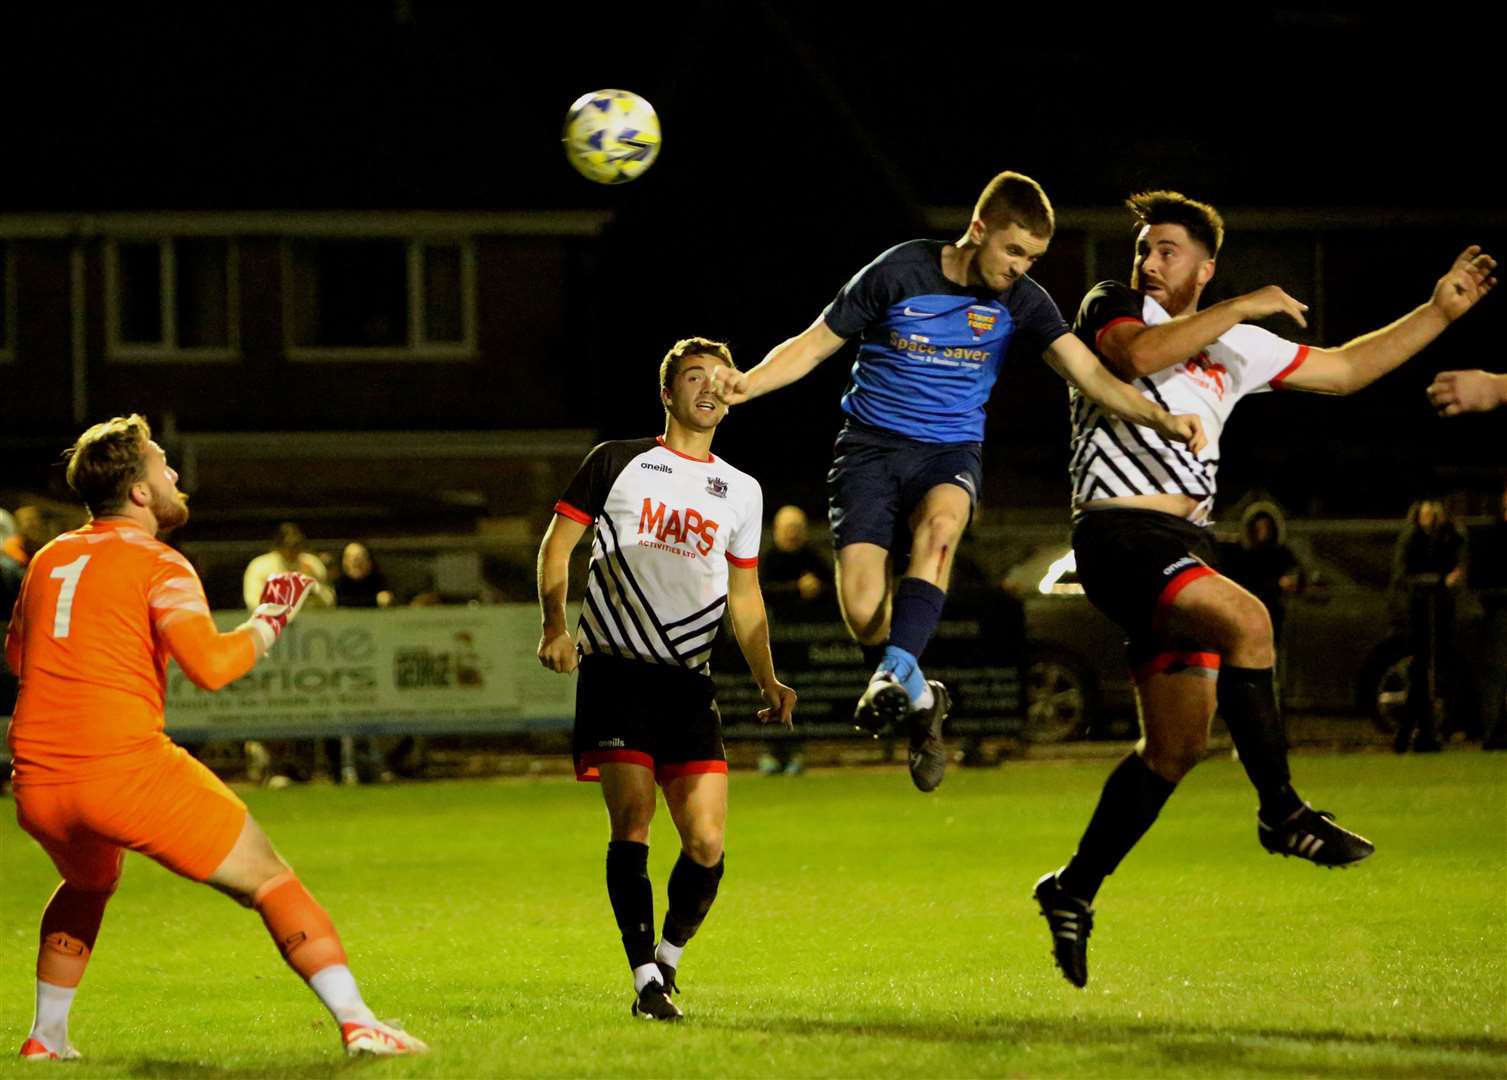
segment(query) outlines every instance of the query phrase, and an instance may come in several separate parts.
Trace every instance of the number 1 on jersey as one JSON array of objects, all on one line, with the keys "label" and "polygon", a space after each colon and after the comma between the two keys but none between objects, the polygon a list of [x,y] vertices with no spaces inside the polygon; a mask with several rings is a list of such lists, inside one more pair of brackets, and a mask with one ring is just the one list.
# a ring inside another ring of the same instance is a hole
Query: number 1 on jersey
[{"label": "number 1 on jersey", "polygon": [[54,568],[48,576],[53,579],[60,579],[63,583],[58,597],[53,628],[53,637],[57,639],[68,638],[70,631],[72,602],[81,574],[92,556],[84,555],[67,564]]}]

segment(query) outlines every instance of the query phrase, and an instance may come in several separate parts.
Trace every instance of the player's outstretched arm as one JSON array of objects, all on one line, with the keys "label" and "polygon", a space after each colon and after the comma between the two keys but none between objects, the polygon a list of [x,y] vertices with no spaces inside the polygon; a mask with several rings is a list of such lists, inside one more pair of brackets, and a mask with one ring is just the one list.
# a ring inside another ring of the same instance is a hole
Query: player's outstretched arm
[{"label": "player's outstretched arm", "polygon": [[1172,414],[1148,399],[1108,370],[1090,350],[1072,333],[1062,335],[1047,347],[1044,358],[1054,370],[1093,402],[1123,420],[1151,428],[1164,437],[1186,445],[1193,454],[1199,453],[1207,443],[1199,417],[1192,414]]},{"label": "player's outstretched arm", "polygon": [[314,578],[299,573],[281,573],[268,576],[250,619],[230,632],[220,633],[211,618],[197,577],[180,576],[156,584],[151,595],[155,626],[169,652],[192,683],[205,690],[217,690],[246,674],[274,643],[301,608],[316,584]]},{"label": "player's outstretched arm", "polygon": [[1507,404],[1507,373],[1495,374],[1477,369],[1473,370],[1440,372],[1427,389],[1428,398],[1440,415],[1448,417],[1470,412],[1486,412]]},{"label": "player's outstretched arm", "polygon": [[1354,393],[1402,364],[1439,336],[1451,323],[1471,310],[1497,284],[1493,273],[1498,263],[1474,244],[1464,250],[1437,284],[1429,300],[1389,325],[1333,349],[1311,349],[1305,361],[1282,381],[1285,387],[1334,394]]},{"label": "player's outstretched arm", "polygon": [[575,670],[578,660],[576,648],[567,626],[565,605],[571,552],[586,530],[586,525],[557,513],[546,532],[539,550],[536,573],[538,594],[541,610],[541,636],[536,655],[545,668],[558,673],[568,673]]},{"label": "player's outstretched arm", "polygon": [[739,372],[721,365],[714,366],[711,375],[712,390],[722,401],[731,406],[750,400],[794,382],[808,374],[843,345],[846,340],[832,331],[821,316],[798,336],[788,339],[772,349],[758,365],[746,372]]},{"label": "player's outstretched arm", "polygon": [[1098,347],[1110,368],[1122,378],[1130,380],[1178,365],[1196,356],[1236,325],[1276,314],[1286,314],[1300,326],[1307,326],[1304,315],[1308,308],[1277,286],[1270,286],[1215,304],[1192,315],[1181,316],[1152,327],[1133,321],[1121,321],[1107,328],[1098,339]]},{"label": "player's outstretched arm", "polygon": [[757,568],[729,565],[728,606],[735,635],[756,684],[760,687],[767,706],[756,713],[762,723],[776,722],[793,729],[793,713],[797,698],[796,691],[777,680],[772,658],[767,614],[758,579]]}]

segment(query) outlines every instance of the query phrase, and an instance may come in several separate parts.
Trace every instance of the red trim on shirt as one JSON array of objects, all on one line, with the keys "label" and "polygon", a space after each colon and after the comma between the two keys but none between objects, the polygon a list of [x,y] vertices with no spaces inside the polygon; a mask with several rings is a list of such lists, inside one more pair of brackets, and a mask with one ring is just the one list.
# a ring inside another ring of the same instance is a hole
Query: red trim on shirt
[{"label": "red trim on shirt", "polygon": [[679,457],[689,460],[705,463],[712,463],[716,461],[715,456],[709,452],[706,458],[697,458],[674,449],[668,446],[663,436],[656,436],[656,441],[658,445]]},{"label": "red trim on shirt", "polygon": [[1096,333],[1095,340],[1095,351],[1099,350],[1103,335],[1112,328],[1123,323],[1133,323],[1138,325],[1145,326],[1144,321],[1138,318],[1127,316],[1122,316],[1112,319],[1107,323]]},{"label": "red trim on shirt", "polygon": [[1215,574],[1215,570],[1203,565],[1197,565],[1181,571],[1167,584],[1157,599],[1155,612],[1153,616],[1153,628],[1159,630],[1160,626],[1177,595],[1188,585],[1197,579]]},{"label": "red trim on shirt", "polygon": [[1282,381],[1301,365],[1306,359],[1311,349],[1307,344],[1298,346],[1298,351],[1293,359],[1284,369],[1271,379],[1269,384],[1274,388],[1283,388]]},{"label": "red trim on shirt", "polygon": [[592,751],[581,754],[575,761],[576,780],[583,782],[600,782],[599,765],[603,763],[621,763],[637,765],[652,771],[656,768],[653,758],[649,755],[639,751],[623,749],[619,750]]},{"label": "red trim on shirt", "polygon": [[728,562],[737,567],[745,569],[756,567],[759,560],[757,556],[749,558],[741,558],[734,555],[729,552],[725,555]]},{"label": "red trim on shirt", "polygon": [[1199,669],[1217,672],[1220,667],[1220,657],[1217,653],[1194,651],[1169,651],[1158,654],[1149,661],[1133,669],[1133,676],[1136,682],[1143,682],[1151,676],[1167,672],[1176,665],[1177,669],[1174,673],[1190,669]]},{"label": "red trim on shirt", "polygon": [[659,766],[655,769],[656,781],[662,785],[668,781],[689,775],[722,773],[728,773],[728,763],[724,760],[701,760],[678,763],[672,763]]},{"label": "red trim on shirt", "polygon": [[584,525],[591,525],[594,521],[594,517],[561,500],[554,505],[554,512],[578,523]]}]

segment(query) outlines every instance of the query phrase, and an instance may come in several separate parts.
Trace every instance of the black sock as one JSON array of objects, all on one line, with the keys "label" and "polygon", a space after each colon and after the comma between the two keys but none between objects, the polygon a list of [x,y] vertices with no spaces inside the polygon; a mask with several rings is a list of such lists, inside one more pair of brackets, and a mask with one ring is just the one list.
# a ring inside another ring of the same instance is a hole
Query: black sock
[{"label": "black sock", "polygon": [[654,962],[653,909],[653,889],[647,870],[648,845],[636,842],[621,840],[609,841],[606,865],[607,891],[621,934],[630,969]]},{"label": "black sock", "polygon": [[682,852],[673,868],[668,884],[668,906],[661,937],[672,946],[683,947],[696,933],[716,898],[725,863],[725,855],[712,867],[701,866]]},{"label": "black sock", "polygon": [[1277,825],[1301,807],[1301,801],[1291,787],[1285,726],[1276,698],[1273,668],[1259,669],[1223,666],[1218,674],[1217,703],[1243,766],[1256,790],[1260,801],[1260,816],[1267,824]]},{"label": "black sock", "polygon": [[1111,874],[1154,822],[1176,786],[1156,773],[1133,751],[1119,764],[1106,781],[1098,804],[1073,857],[1059,875],[1059,885],[1070,895],[1091,903],[1105,877]]},{"label": "black sock", "polygon": [[872,645],[860,644],[866,670],[871,673],[884,657],[886,645],[883,643]]}]

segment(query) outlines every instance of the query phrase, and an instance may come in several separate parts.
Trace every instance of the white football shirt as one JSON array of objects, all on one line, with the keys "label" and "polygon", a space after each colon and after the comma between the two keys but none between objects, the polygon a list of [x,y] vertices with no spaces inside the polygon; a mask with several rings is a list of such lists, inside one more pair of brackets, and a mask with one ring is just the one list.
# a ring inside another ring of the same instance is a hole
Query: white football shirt
[{"label": "white football shirt", "polygon": [[585,597],[576,639],[583,654],[598,652],[705,672],[727,603],[728,562],[741,567],[756,567],[762,532],[762,490],[756,479],[712,455],[705,462],[676,452],[659,438],[604,442],[590,452],[555,508],[556,513],[595,528]]}]

